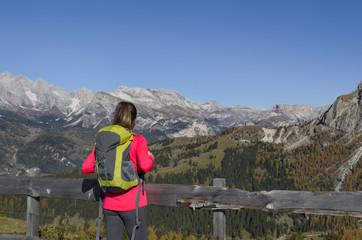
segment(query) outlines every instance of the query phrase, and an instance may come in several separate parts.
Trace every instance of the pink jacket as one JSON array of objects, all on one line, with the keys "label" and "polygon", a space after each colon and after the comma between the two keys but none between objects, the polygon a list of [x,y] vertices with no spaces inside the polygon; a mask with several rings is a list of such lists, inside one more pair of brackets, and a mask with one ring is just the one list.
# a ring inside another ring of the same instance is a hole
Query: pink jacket
[{"label": "pink jacket", "polygon": [[[130,150],[130,160],[134,163],[135,171],[140,172],[147,172],[152,169],[154,158],[155,157],[148,155],[148,148],[146,140],[142,135],[134,135]],[[127,211],[136,209],[136,198],[139,185],[127,191],[120,193],[112,193],[106,192],[104,202],[103,208],[108,210],[119,211]],[[95,148],[83,163],[82,168],[83,173],[94,173],[95,161]],[[146,192],[142,189],[140,197],[139,207],[143,207],[147,205],[147,201]]]}]

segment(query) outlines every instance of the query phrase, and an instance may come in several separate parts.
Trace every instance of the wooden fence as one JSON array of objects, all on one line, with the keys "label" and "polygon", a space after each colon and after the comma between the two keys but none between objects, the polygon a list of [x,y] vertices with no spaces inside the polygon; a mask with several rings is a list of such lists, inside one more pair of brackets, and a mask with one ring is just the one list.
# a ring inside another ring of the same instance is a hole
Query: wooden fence
[{"label": "wooden fence", "polygon": [[[225,179],[214,179],[213,186],[180,185],[174,184],[160,184],[146,183],[148,202],[151,205],[182,207],[187,207],[195,209],[211,209],[214,211],[213,230],[214,239],[225,239],[226,233],[226,220],[224,212],[231,209],[239,209],[243,208],[258,209],[269,211],[281,211],[299,213],[362,217],[362,192],[322,192],[288,191],[276,190],[270,191],[250,192],[238,189],[225,187]],[[27,236],[19,236],[4,234],[0,234],[0,239],[37,239],[38,234],[40,197],[51,198],[67,198],[94,201],[98,201],[100,196],[100,189],[96,179],[74,179],[31,177],[19,177],[7,175],[2,175],[0,178],[0,194],[16,194],[27,195]]]}]

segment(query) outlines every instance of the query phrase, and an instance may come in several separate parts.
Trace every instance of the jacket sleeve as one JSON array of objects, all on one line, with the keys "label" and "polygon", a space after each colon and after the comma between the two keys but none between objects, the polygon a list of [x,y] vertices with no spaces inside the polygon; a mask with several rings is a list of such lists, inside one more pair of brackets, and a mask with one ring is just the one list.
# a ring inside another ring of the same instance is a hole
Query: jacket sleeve
[{"label": "jacket sleeve", "polygon": [[88,173],[94,173],[95,171],[94,172],[95,162],[95,149],[93,149],[93,150],[83,163],[82,165],[82,169],[83,173],[87,174]]},{"label": "jacket sleeve", "polygon": [[142,136],[140,134],[139,139],[139,140],[136,151],[137,161],[138,166],[143,172],[147,172],[152,169],[154,158],[153,156],[148,155],[148,148],[146,139]]}]

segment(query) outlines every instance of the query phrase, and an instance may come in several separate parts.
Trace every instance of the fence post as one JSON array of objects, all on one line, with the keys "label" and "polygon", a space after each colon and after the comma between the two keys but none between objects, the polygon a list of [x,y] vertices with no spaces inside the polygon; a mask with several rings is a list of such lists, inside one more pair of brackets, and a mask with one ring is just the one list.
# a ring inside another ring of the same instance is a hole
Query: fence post
[{"label": "fence post", "polygon": [[[39,235],[39,219],[40,201],[40,197],[37,197],[27,196],[27,221],[26,232],[26,236],[33,236],[38,237]],[[31,177],[40,177],[40,169],[38,168],[33,168],[29,170],[28,169],[27,175]]]},{"label": "fence post", "polygon": [[[225,240],[226,238],[226,219],[225,212],[222,210],[214,210],[213,215],[213,239],[216,240]],[[213,186],[221,187],[225,187],[226,186],[226,182],[225,179],[221,178],[216,178],[214,179],[213,180]]]}]

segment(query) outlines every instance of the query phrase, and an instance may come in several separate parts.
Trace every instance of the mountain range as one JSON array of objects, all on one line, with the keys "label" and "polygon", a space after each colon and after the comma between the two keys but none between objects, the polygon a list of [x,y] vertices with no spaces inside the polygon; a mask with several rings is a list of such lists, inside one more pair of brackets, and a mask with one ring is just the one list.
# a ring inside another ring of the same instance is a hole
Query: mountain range
[{"label": "mountain range", "polygon": [[70,93],[58,86],[52,86],[40,78],[33,81],[24,76],[14,76],[7,72],[0,73],[0,109],[21,115],[30,120],[47,127],[66,128],[77,126],[82,128],[97,129],[110,123],[115,106],[121,99],[135,103],[139,111],[135,131],[146,135],[152,141],[168,138],[184,136],[190,137],[194,136],[213,135],[225,129],[238,126],[255,125],[271,128],[286,125],[294,125],[317,118],[327,110],[329,106],[316,107],[301,105],[274,105],[268,109],[242,106],[224,107],[214,101],[200,104],[186,98],[180,93],[176,91],[132,88],[121,86],[113,92],[107,93],[99,91],[93,92],[85,88]]},{"label": "mountain range", "polygon": [[[58,86],[53,86],[41,79],[31,80],[24,76],[14,76],[6,72],[0,75],[0,173],[21,174],[28,169],[35,166],[40,167],[43,173],[56,173],[78,168],[91,150],[96,132],[99,128],[110,124],[114,109],[117,103],[122,100],[134,102],[137,107],[138,114],[135,132],[144,135],[149,143],[165,139],[183,137],[212,136],[227,131],[230,139],[244,142],[257,141],[272,143],[281,143],[286,150],[310,143],[317,134],[325,131],[330,140],[341,132],[344,137],[344,141],[354,142],[361,137],[361,100],[362,82],[358,86],[357,90],[352,93],[338,97],[333,104],[316,108],[303,105],[275,105],[268,109],[241,106],[225,107],[213,101],[200,104],[186,98],[181,94],[175,91],[146,89],[121,86],[113,92],[107,93],[99,91],[93,92],[84,88],[77,91],[69,92]],[[362,150],[357,148],[355,158],[359,159],[358,155]],[[346,171],[347,167],[343,167],[340,172]]]}]

